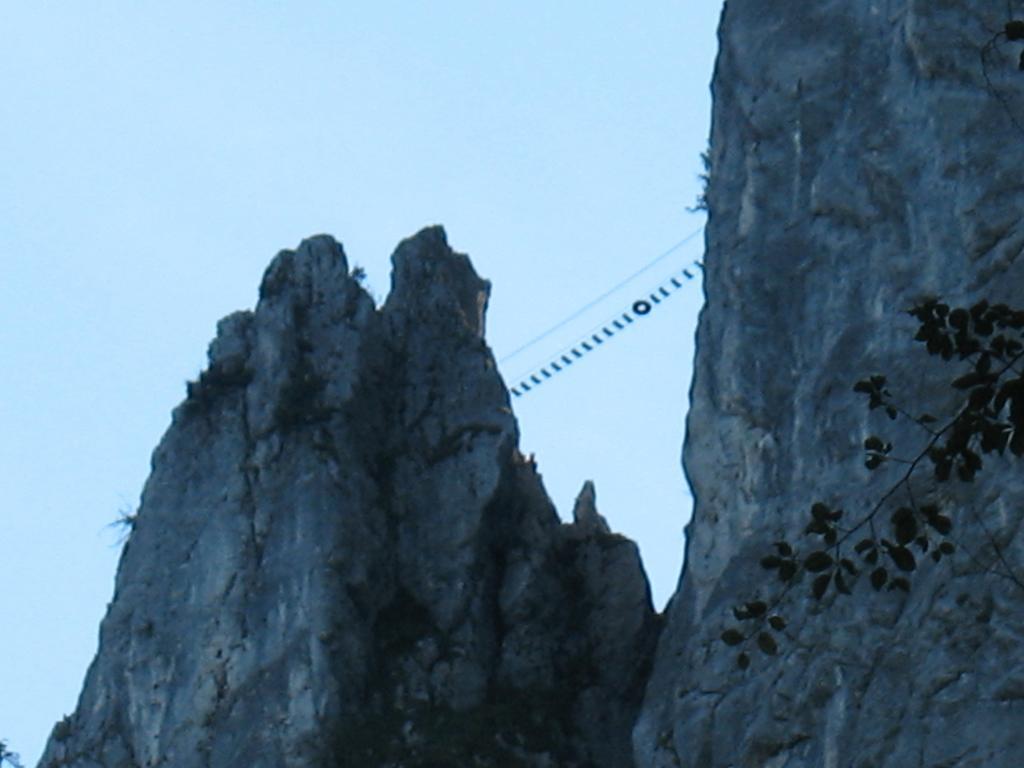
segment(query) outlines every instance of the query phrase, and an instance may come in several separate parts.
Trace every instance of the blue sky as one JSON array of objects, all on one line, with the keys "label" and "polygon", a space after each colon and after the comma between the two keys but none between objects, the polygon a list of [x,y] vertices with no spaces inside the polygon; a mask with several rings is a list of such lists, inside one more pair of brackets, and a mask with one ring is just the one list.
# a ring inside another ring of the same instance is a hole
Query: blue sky
[{"label": "blue sky", "polygon": [[[493,284],[487,335],[499,359],[541,333],[701,226],[703,217],[686,211],[696,198],[709,121],[709,90],[719,2],[582,3],[399,2],[6,2],[0,30],[0,144],[5,152],[0,177],[0,345],[7,365],[0,386],[0,512],[3,521],[0,734],[33,765],[54,722],[73,709],[112,589],[118,534],[104,526],[136,504],[153,451],[188,380],[199,373],[218,318],[254,304],[260,275],[275,252],[319,231],[335,234],[381,299],[387,291],[390,253],[399,240],[435,222]],[[526,452],[534,452],[549,492],[565,517],[584,479],[596,481],[599,509],[617,529],[639,542],[659,608],[678,579],[690,502],[679,463],[700,288],[695,281],[617,340],[515,404]],[[517,376],[605,320],[702,253],[701,237],[527,352],[502,364],[507,377]]]}]

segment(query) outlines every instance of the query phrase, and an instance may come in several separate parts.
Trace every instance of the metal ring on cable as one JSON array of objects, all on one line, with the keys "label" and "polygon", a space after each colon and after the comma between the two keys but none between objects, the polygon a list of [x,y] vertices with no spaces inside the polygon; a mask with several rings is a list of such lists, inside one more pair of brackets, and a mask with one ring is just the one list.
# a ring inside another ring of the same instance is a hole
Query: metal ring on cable
[{"label": "metal ring on cable", "polygon": [[[647,298],[634,301],[629,309],[606,323],[597,326],[577,343],[550,358],[550,362],[538,367],[520,379],[520,383],[508,389],[514,397],[520,397],[559,373],[579,358],[603,345],[606,339],[611,339],[634,322],[634,317],[641,317],[650,313],[656,305],[671,296],[685,284],[678,279],[678,272],[661,283]],[[682,269],[681,274],[688,282],[696,276],[688,269]],[[693,265],[703,270],[703,263],[694,260]],[[548,332],[523,347],[531,345],[548,333]],[[603,332],[603,338],[598,332]]]}]

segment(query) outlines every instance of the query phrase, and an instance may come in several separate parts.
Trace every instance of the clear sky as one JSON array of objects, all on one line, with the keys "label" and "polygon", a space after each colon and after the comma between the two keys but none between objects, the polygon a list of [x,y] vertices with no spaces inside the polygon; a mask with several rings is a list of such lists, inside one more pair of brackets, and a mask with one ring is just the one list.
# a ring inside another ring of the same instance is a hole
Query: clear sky
[{"label": "clear sky", "polygon": [[[387,293],[390,253],[399,240],[437,222],[493,285],[487,335],[499,359],[570,314],[703,225],[702,215],[686,212],[699,193],[700,154],[706,143],[718,2],[436,2],[219,1],[60,2],[6,1],[0,31],[0,345],[5,361],[0,387],[0,608],[0,734],[34,766],[53,722],[73,710],[112,589],[118,533],[103,526],[137,503],[151,455],[188,380],[200,371],[218,318],[254,304],[261,273],[275,252],[320,231],[336,235],[379,297]],[[679,461],[701,287],[694,281],[628,332],[515,404],[526,452],[532,452],[563,518],[585,479],[596,481],[599,509],[616,529],[639,542],[659,608],[678,580],[690,502]],[[517,376],[615,313],[703,252],[701,236],[541,344],[501,365],[507,376]]]}]

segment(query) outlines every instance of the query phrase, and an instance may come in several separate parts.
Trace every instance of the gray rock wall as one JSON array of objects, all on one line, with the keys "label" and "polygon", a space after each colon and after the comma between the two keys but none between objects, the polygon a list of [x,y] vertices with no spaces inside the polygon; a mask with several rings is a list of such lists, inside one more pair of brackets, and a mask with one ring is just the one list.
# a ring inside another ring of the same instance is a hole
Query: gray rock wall
[{"label": "gray rock wall", "polygon": [[993,457],[971,486],[914,480],[913,492],[954,509],[959,554],[915,572],[911,590],[874,592],[861,577],[850,597],[813,600],[805,582],[780,606],[788,621],[777,657],[757,653],[746,671],[719,638],[737,602],[778,595],[778,583],[757,564],[776,539],[801,540],[810,503],[824,500],[858,519],[892,486],[900,469],[863,467],[863,437],[881,431],[908,457],[923,445],[921,430],[868,411],[850,385],[869,374],[885,373],[901,401],[941,415],[953,407],[950,366],[929,358],[910,340],[917,324],[902,311],[930,295],[965,305],[982,298],[1023,306],[1024,74],[1017,70],[1022,42],[985,47],[1013,12],[1002,4],[968,0],[730,0],[723,15],[715,77],[705,287],[684,464],[696,498],[684,572],[660,633],[635,545],[609,531],[585,486],[570,526],[559,523],[532,463],[520,455],[507,394],[483,339],[487,286],[435,227],[403,243],[396,252],[393,291],[380,310],[350,277],[340,246],[322,236],[276,258],[264,277],[259,305],[222,321],[205,370],[161,441],[77,710],[54,729],[41,768],[440,766],[621,766],[709,768],[1012,768],[1024,750],[1024,616],[1021,589],[988,573],[994,548],[972,520],[978,514],[1011,565],[1024,566],[1020,465]]},{"label": "gray rock wall", "polygon": [[[991,459],[973,487],[943,486],[936,497],[963,511],[955,518],[962,552],[938,566],[918,569],[911,592],[874,592],[862,577],[850,599],[814,601],[805,582],[784,609],[790,623],[778,658],[757,654],[745,673],[718,638],[739,600],[776,595],[775,579],[757,565],[777,538],[799,539],[811,503],[821,499],[859,517],[888,489],[901,469],[884,469],[872,476],[863,466],[862,440],[875,431],[891,435],[901,455],[914,455],[923,442],[921,433],[868,412],[850,385],[867,374],[887,373],[894,393],[939,415],[949,410],[950,367],[929,358],[912,339],[917,324],[901,311],[930,294],[962,305],[983,298],[1024,306],[1024,186],[1021,174],[1024,139],[1004,105],[1024,123],[1024,74],[1016,68],[1022,44],[1003,41],[987,55],[991,91],[983,75],[980,52],[1008,19],[1008,4],[965,0],[729,0],[723,14],[715,78],[705,284],[708,301],[701,318],[684,465],[696,499],[680,588],[672,600],[635,738],[637,765],[711,768],[866,768],[1020,766],[1024,752],[1024,594],[1010,582],[982,572],[963,552],[971,548],[986,565],[992,554],[968,509],[984,516],[1010,561],[1024,571],[1024,547],[1018,535],[1024,491],[1019,464]],[[935,492],[925,472],[917,492]]]},{"label": "gray rock wall", "polygon": [[257,308],[225,317],[209,350],[209,366],[189,390],[152,459],[152,471],[118,569],[115,590],[76,711],[54,729],[40,768],[326,768],[390,766],[631,766],[630,736],[659,627],[635,544],[609,531],[594,507],[593,487],[584,488],[574,524],[560,524],[532,462],[521,456],[509,398],[482,335],[489,285],[475,274],[466,257],[449,249],[442,229],[431,227],[396,249],[391,295],[380,310],[350,275],[340,245],[321,235],[277,256],[263,278]]}]

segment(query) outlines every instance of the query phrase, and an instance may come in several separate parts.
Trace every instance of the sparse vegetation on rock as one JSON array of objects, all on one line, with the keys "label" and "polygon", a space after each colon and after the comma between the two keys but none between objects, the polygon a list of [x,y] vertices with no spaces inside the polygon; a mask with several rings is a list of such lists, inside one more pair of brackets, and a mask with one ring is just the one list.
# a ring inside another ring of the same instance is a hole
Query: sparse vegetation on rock
[{"label": "sparse vegetation on rock", "polygon": [[[950,388],[962,395],[953,411],[941,419],[924,410],[924,404],[902,404],[890,393],[888,379],[879,373],[857,382],[852,390],[867,397],[867,408],[894,421],[904,419],[918,427],[923,441],[909,454],[901,457],[890,440],[872,433],[863,439],[865,466],[870,470],[895,469],[898,477],[869,509],[849,514],[820,500],[812,504],[802,540],[780,540],[760,560],[761,567],[777,576],[782,587],[772,600],[751,599],[733,607],[733,615],[743,628],[727,628],[720,637],[725,644],[740,648],[736,663],[745,670],[752,660],[746,648],[752,640],[763,654],[775,656],[788,624],[781,610],[792,589],[807,577],[813,598],[820,601],[830,592],[849,596],[864,573],[874,591],[911,590],[911,576],[926,559],[938,564],[958,550],[955,525],[973,526],[987,543],[987,552],[975,552],[960,544],[959,549],[982,570],[1009,581],[1024,592],[1019,565],[1010,564],[983,518],[984,510],[949,508],[937,487],[952,480],[971,484],[989,454],[1024,456],[1024,371],[1020,365],[1024,352],[1024,311],[982,301],[968,307],[954,307],[933,298],[908,311],[920,323],[914,340],[924,344],[928,353],[955,366]],[[930,490],[912,481],[929,472],[934,482]]]}]

